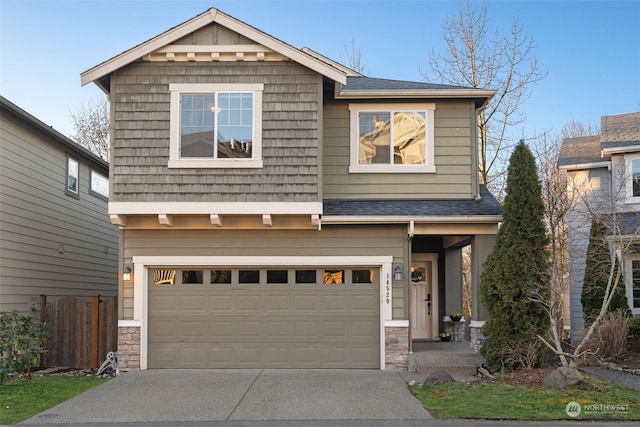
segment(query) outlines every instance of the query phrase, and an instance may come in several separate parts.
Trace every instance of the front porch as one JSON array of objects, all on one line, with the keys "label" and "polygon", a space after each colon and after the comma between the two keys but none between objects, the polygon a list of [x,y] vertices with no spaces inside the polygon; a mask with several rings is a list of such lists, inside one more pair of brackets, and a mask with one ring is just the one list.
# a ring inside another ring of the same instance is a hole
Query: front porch
[{"label": "front porch", "polygon": [[484,359],[480,354],[473,351],[469,341],[461,341],[444,342],[434,341],[414,341],[412,344],[412,350],[409,354],[409,362],[408,371],[427,375],[436,371],[445,371],[454,377],[467,376],[472,376],[477,374],[477,368],[484,364]]}]

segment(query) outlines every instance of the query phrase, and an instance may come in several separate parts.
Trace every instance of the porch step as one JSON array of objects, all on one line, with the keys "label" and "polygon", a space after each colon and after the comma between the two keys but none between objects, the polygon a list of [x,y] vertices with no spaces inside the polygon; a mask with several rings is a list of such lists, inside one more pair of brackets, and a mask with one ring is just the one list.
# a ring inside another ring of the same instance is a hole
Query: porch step
[{"label": "porch step", "polygon": [[445,371],[454,376],[474,376],[477,372],[477,368],[484,363],[483,357],[479,354],[473,352],[470,348],[468,341],[446,343],[438,342],[414,344],[413,352],[409,354],[409,371],[427,375],[437,371]]}]

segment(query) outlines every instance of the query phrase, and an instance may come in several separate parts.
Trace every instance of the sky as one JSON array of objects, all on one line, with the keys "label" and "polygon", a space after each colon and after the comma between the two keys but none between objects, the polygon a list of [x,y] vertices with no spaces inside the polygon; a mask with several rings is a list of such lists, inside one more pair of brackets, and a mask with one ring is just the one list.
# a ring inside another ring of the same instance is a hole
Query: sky
[{"label": "sky", "polygon": [[[130,1],[81,0],[0,0],[0,94],[40,120],[68,136],[73,134],[72,115],[103,95],[95,84],[80,86],[81,73],[214,7],[297,48],[308,47],[341,63],[354,43],[360,54],[365,76],[424,82],[422,72],[430,72],[428,60],[431,52],[445,53],[442,31],[446,19],[457,13],[460,3],[456,1],[375,1],[353,0],[331,1],[316,0],[256,1],[243,0],[207,1],[134,0]],[[509,33],[515,18],[534,41],[539,70],[548,74],[545,79],[531,87],[531,96],[521,108],[527,119],[511,133],[527,139],[545,132],[559,134],[564,124],[573,119],[599,128],[601,116],[640,111],[640,1],[495,1],[488,1],[489,26],[493,29]]]}]

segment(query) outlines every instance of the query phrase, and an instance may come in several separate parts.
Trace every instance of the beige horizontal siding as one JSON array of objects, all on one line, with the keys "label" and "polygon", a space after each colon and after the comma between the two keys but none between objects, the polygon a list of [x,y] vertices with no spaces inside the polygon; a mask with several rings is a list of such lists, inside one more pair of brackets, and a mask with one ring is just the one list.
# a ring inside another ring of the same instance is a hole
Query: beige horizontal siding
[{"label": "beige horizontal siding", "polygon": [[[107,201],[89,193],[90,165],[85,161],[76,157],[80,165],[79,199],[66,195],[66,152],[56,141],[32,128],[25,122],[3,114],[1,119],[0,146],[0,232],[2,240],[0,246],[0,311],[16,310],[27,311],[31,302],[43,293],[51,300],[65,296],[88,297],[95,294],[115,295],[117,291],[118,269],[118,228],[110,223],[107,213]],[[102,175],[107,172],[96,168]]]},{"label": "beige horizontal siding", "polygon": [[348,102],[338,102],[325,105],[324,118],[323,163],[323,194],[325,199],[358,198],[387,198],[404,199],[408,198],[431,199],[448,199],[471,198],[473,193],[473,175],[475,167],[472,162],[475,144],[472,138],[475,111],[471,102],[463,100],[459,101],[436,101],[434,139],[436,173],[384,174],[349,173],[350,154]]},{"label": "beige horizontal siding", "polygon": [[[394,256],[394,263],[403,263],[406,256],[406,227],[398,225],[366,226],[357,227],[335,226],[323,226],[322,231],[313,230],[303,231],[275,230],[125,230],[124,264],[131,264],[133,256],[308,256]],[[405,319],[405,293],[401,285],[397,290],[394,288],[393,315]],[[133,291],[131,285],[127,285],[122,294],[121,300],[125,320],[133,317]]]}]

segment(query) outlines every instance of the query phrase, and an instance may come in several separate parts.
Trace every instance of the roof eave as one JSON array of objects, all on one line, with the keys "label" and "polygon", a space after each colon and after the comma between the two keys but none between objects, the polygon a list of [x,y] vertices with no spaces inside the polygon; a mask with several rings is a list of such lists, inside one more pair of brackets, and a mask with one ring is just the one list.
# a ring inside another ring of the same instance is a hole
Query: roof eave
[{"label": "roof eave", "polygon": [[402,90],[375,90],[353,91],[343,91],[341,86],[337,88],[336,99],[363,99],[386,98],[466,98],[490,99],[496,92],[495,90],[457,89],[424,89]]},{"label": "roof eave", "polygon": [[640,145],[627,145],[629,146],[613,147],[607,147],[602,149],[602,154],[604,155],[621,154],[633,152],[639,152],[640,150]]},{"label": "roof eave", "polygon": [[416,223],[451,223],[494,224],[502,221],[502,215],[485,215],[463,216],[376,216],[322,215],[322,224],[344,224],[365,223],[388,224],[408,223],[412,221]]},{"label": "roof eave", "polygon": [[64,149],[92,163],[97,167],[101,168],[103,172],[109,170],[109,163],[94,153],[85,148],[58,131],[16,105],[4,97],[0,96],[0,105],[1,109],[14,115],[14,116],[27,123],[34,128],[42,132],[58,142]]},{"label": "roof eave", "polygon": [[557,169],[564,170],[582,170],[587,169],[604,168],[608,168],[612,162],[609,161],[604,161],[600,162],[576,163],[575,164],[559,165]]},{"label": "roof eave", "polygon": [[[81,85],[100,80],[117,70],[211,23],[215,22],[257,42],[337,82],[346,84],[346,74],[326,63],[275,38],[211,7],[211,9],[177,26],[86,71],[81,74]],[[101,81],[96,83],[104,89],[104,85]]]}]

